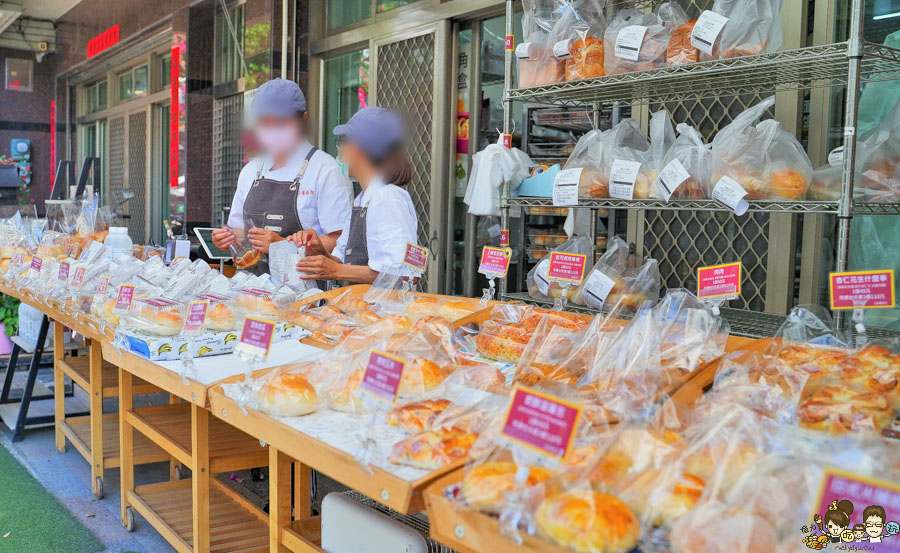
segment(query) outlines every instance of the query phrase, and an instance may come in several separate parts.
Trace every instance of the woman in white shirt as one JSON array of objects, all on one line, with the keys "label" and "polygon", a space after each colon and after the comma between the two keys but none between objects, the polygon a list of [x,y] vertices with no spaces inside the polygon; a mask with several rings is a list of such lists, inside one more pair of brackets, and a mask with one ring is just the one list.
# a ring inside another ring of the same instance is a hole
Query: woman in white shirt
[{"label": "woman in white shirt", "polygon": [[[255,135],[264,153],[251,160],[240,173],[227,225],[213,232],[213,240],[217,247],[226,249],[246,232],[249,244],[261,254],[267,254],[270,243],[285,239],[303,230],[309,230],[316,233],[326,251],[332,251],[350,215],[352,187],[333,157],[309,144],[304,135],[307,108],[305,97],[297,84],[289,80],[273,79],[262,85],[256,92],[251,108]],[[264,259],[249,268],[256,274],[268,273],[268,261]]]},{"label": "woman in white shirt", "polygon": [[397,115],[383,108],[367,107],[356,113],[346,124],[336,126],[333,132],[339,147],[339,157],[347,167],[350,176],[359,182],[362,191],[354,200],[350,218],[332,253],[327,252],[327,245],[314,230],[308,229],[294,235],[293,239],[298,245],[306,247],[307,256],[298,262],[297,269],[309,280],[338,280],[360,283],[372,283],[381,271],[408,274],[403,268],[406,245],[417,242],[417,217],[410,197],[405,188],[411,180],[411,167],[402,150],[405,137],[404,126]]}]

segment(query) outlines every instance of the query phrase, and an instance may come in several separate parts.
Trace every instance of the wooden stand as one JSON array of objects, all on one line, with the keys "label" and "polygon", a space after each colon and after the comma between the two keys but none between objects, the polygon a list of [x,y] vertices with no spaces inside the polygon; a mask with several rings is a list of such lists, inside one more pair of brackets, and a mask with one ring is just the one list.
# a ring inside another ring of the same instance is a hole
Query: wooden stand
[{"label": "wooden stand", "polygon": [[[134,511],[140,512],[179,553],[249,552],[268,551],[268,517],[251,503],[214,479],[212,475],[222,472],[266,466],[269,460],[268,449],[256,439],[219,420],[211,420],[205,406],[207,386],[195,381],[183,382],[180,376],[134,354],[118,351],[108,343],[103,346],[104,357],[118,367],[119,389],[119,427],[121,479],[121,513],[123,525],[131,531],[134,526]],[[135,487],[134,480],[137,446],[135,430],[192,471],[191,479]],[[178,398],[187,402],[137,408],[133,404],[136,375],[155,385],[164,387]]]}]

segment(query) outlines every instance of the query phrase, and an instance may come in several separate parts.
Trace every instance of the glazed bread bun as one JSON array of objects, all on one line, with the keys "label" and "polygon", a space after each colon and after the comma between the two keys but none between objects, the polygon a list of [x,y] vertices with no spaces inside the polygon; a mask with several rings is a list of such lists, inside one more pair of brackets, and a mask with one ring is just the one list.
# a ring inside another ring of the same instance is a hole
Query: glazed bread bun
[{"label": "glazed bread bun", "polygon": [[357,369],[350,374],[343,386],[337,389],[331,396],[329,403],[330,408],[337,411],[349,413],[361,413],[365,411],[363,401],[357,396],[356,392],[361,382],[364,375],[363,369]]},{"label": "glazed bread bun", "polygon": [[640,474],[631,481],[621,495],[628,505],[646,521],[653,526],[660,526],[670,524],[694,508],[702,495],[705,487],[705,481],[700,477],[687,473],[670,474],[663,469],[651,468]]},{"label": "glazed bread bun", "polygon": [[379,320],[379,316],[368,308],[364,308],[357,311],[353,314],[353,319],[361,324],[370,324],[374,323]]},{"label": "glazed bread bun", "polygon": [[471,301],[461,300],[447,300],[440,305],[439,314],[442,317],[450,321],[456,321],[478,310],[478,304]]},{"label": "glazed bread bun", "polygon": [[341,336],[346,332],[353,329],[352,326],[342,321],[333,319],[327,321],[320,327],[319,331],[333,339]]},{"label": "glazed bread bun", "polygon": [[321,329],[325,322],[320,318],[314,315],[307,313],[301,312],[291,315],[289,318],[289,322],[309,331],[317,331]]},{"label": "glazed bread bun", "polygon": [[339,308],[333,305],[326,305],[312,311],[317,316],[324,319],[339,318],[343,318],[344,314]]},{"label": "glazed bread bun", "polygon": [[348,298],[338,302],[338,306],[345,310],[349,312],[355,312],[360,310],[369,309],[370,305],[364,300],[361,298],[356,297],[352,298]]},{"label": "glazed bread bun", "polygon": [[258,392],[258,398],[260,410],[270,415],[285,417],[306,415],[315,411],[317,407],[318,399],[315,389],[303,375],[288,373],[281,373],[262,385]]},{"label": "glazed bread bun", "polygon": [[726,507],[720,504],[705,504],[684,516],[675,523],[670,533],[670,544],[672,553],[715,553],[723,551],[722,544],[726,542],[733,544],[728,550],[736,550],[742,553],[771,553],[777,549],[777,537],[771,525],[762,519],[749,513]]},{"label": "glazed bread bun", "polygon": [[[514,490],[516,486],[515,477],[517,467],[515,463],[504,461],[485,462],[465,472],[461,485],[461,493],[467,504],[477,510],[488,513],[498,514],[503,506],[505,493]],[[548,480],[553,474],[542,467],[534,466],[530,470],[525,485],[531,487]]]},{"label": "glazed bread bun", "polygon": [[237,324],[233,310],[226,304],[220,303],[212,306],[207,315],[206,322],[206,326],[213,330],[231,330],[236,328]]},{"label": "glazed bread bun", "polygon": [[258,296],[250,294],[241,294],[235,301],[235,305],[240,309],[253,314],[257,314],[265,316],[277,316],[277,309],[270,297],[262,296]]},{"label": "glazed bread bun", "polygon": [[4,272],[8,271],[10,262],[11,262],[11,258],[4,258],[0,259],[0,271]]},{"label": "glazed bread bun", "polygon": [[634,514],[621,500],[614,496],[590,490],[572,490],[543,500],[535,513],[535,521],[541,534],[559,545],[579,553],[624,553],[630,551],[636,546],[640,532],[640,526]]},{"label": "glazed bread bun", "polygon": [[609,193],[608,178],[604,176],[600,170],[592,167],[584,167],[581,174],[579,182],[579,190],[578,192],[579,198],[609,198]]},{"label": "glazed bread bun", "polygon": [[405,367],[400,381],[398,393],[404,395],[410,395],[421,394],[434,389],[444,380],[444,374],[440,367],[435,363],[424,358],[417,358]]},{"label": "glazed bread bun", "polygon": [[406,311],[409,316],[416,319],[424,317],[435,316],[439,314],[438,299],[431,297],[422,297],[416,299],[407,305]]},{"label": "glazed bread bun", "polygon": [[685,471],[692,474],[699,476],[709,483],[717,482],[723,491],[727,492],[739,481],[745,472],[760,455],[759,451],[750,445],[739,443],[734,444],[718,443],[706,446],[690,455],[685,463]]},{"label": "glazed bread bun", "polygon": [[408,316],[397,314],[392,314],[381,318],[379,324],[385,325],[393,330],[393,332],[404,332],[409,331],[412,326],[412,321]]}]

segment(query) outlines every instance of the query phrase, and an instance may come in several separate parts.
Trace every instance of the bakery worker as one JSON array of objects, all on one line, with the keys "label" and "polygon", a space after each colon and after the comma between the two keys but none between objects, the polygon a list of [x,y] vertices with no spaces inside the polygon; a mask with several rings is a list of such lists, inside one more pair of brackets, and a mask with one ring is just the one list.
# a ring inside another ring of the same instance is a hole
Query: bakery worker
[{"label": "bakery worker", "polygon": [[417,216],[409,194],[405,189],[411,179],[411,167],[403,151],[405,136],[404,125],[396,114],[379,107],[366,107],[354,114],[347,123],[334,128],[333,133],[339,149],[339,157],[348,170],[349,176],[358,181],[362,191],[354,200],[349,222],[340,236],[333,251],[329,253],[327,244],[314,229],[307,229],[295,235],[293,239],[297,244],[306,247],[307,256],[299,261],[297,267],[304,279],[337,280],[360,283],[372,283],[381,271],[411,276],[403,267],[406,245],[417,242]]},{"label": "bakery worker", "polygon": [[[311,145],[306,138],[307,106],[305,97],[297,84],[286,79],[273,79],[263,84],[256,92],[250,110],[253,131],[262,153],[247,164],[240,173],[226,226],[213,232],[213,241],[218,248],[226,249],[246,233],[250,245],[261,254],[267,254],[269,245],[304,230],[314,231],[325,251],[332,252],[350,215],[352,187],[333,157]],[[268,272],[268,263],[263,260],[251,268],[256,275]]]}]

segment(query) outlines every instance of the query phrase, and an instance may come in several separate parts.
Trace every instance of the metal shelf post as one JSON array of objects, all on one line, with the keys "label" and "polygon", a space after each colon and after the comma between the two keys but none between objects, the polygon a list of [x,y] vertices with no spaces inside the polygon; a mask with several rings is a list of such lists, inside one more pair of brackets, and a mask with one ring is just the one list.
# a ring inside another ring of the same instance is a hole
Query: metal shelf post
[{"label": "metal shelf post", "polygon": [[[505,39],[504,60],[505,64],[504,71],[503,116],[503,135],[512,135],[512,101],[509,96],[509,91],[512,86],[514,45],[511,38],[514,34],[513,26],[514,20],[514,0],[506,0],[505,23]],[[509,206],[504,203],[501,208],[501,229],[510,230]],[[508,276],[500,280],[499,292],[502,296],[507,290]],[[502,198],[509,197],[509,182],[504,182],[502,186]],[[511,137],[509,146],[511,147]]]}]

